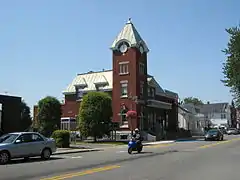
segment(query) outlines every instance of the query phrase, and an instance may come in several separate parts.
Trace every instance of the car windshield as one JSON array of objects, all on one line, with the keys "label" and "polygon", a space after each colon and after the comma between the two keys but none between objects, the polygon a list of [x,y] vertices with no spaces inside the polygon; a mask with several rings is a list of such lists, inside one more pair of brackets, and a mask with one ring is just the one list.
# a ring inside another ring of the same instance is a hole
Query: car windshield
[{"label": "car windshield", "polygon": [[15,140],[19,135],[17,134],[8,134],[6,135],[5,135],[1,137],[0,138],[0,143],[13,143]]},{"label": "car windshield", "polygon": [[217,134],[219,132],[216,130],[210,130],[209,129],[208,134]]},{"label": "car windshield", "polygon": [[0,143],[5,140],[5,139],[9,137],[9,134],[6,134],[0,137]]}]

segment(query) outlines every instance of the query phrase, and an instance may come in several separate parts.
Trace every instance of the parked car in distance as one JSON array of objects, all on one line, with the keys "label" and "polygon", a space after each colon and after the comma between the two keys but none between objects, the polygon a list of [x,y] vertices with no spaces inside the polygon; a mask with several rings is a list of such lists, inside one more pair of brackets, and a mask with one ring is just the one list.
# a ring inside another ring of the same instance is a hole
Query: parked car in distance
[{"label": "parked car in distance", "polygon": [[223,134],[227,134],[227,131],[225,127],[219,127],[219,129]]},{"label": "parked car in distance", "polygon": [[230,128],[227,130],[227,134],[230,135],[235,135],[239,134],[238,130],[235,128]]},{"label": "parked car in distance", "polygon": [[224,135],[223,134],[220,130],[216,129],[210,129],[205,135],[205,141],[210,140],[217,140],[222,141],[224,139]]},{"label": "parked car in distance", "polygon": [[0,138],[0,164],[7,164],[11,159],[20,158],[28,159],[29,157],[33,157],[40,156],[44,160],[48,160],[52,154],[56,151],[56,144],[54,139],[45,137],[39,133],[33,132],[15,132],[17,133],[12,133],[6,134],[1,137]]}]

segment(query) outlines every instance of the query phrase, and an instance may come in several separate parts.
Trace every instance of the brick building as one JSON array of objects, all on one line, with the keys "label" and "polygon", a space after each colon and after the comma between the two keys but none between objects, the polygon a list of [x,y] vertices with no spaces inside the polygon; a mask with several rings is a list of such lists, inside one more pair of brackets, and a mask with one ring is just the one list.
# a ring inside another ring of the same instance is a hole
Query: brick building
[{"label": "brick building", "polygon": [[90,91],[104,91],[110,93],[112,97],[113,116],[112,121],[120,123],[120,131],[129,131],[129,123],[125,117],[125,115],[129,110],[136,111],[137,117],[132,121],[134,127],[138,127],[143,131],[155,135],[162,135],[164,130],[175,132],[178,126],[178,94],[162,88],[156,81],[153,76],[149,75],[147,70],[148,62],[147,58],[149,50],[145,42],[140,35],[131,21],[130,19],[125,25],[122,30],[113,42],[111,46],[112,56],[112,63],[113,69],[105,71],[93,72],[78,74],[64,91],[65,101],[63,105],[63,117],[75,117],[78,113],[82,98],[84,94]]}]

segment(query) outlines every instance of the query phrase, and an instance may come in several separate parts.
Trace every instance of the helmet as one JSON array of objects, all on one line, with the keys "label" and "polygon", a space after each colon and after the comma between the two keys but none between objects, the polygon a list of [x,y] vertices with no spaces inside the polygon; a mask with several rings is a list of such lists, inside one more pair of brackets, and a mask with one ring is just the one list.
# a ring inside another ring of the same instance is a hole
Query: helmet
[{"label": "helmet", "polygon": [[138,132],[139,132],[139,129],[137,128],[133,131]]}]

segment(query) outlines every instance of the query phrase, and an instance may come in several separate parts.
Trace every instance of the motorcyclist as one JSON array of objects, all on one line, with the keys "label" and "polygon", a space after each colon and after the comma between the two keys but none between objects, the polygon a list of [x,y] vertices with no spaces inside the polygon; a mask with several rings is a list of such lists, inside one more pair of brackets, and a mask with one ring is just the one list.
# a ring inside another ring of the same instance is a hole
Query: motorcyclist
[{"label": "motorcyclist", "polygon": [[138,145],[140,145],[142,141],[142,138],[140,132],[138,128],[137,127],[134,131],[133,136],[134,139]]}]

